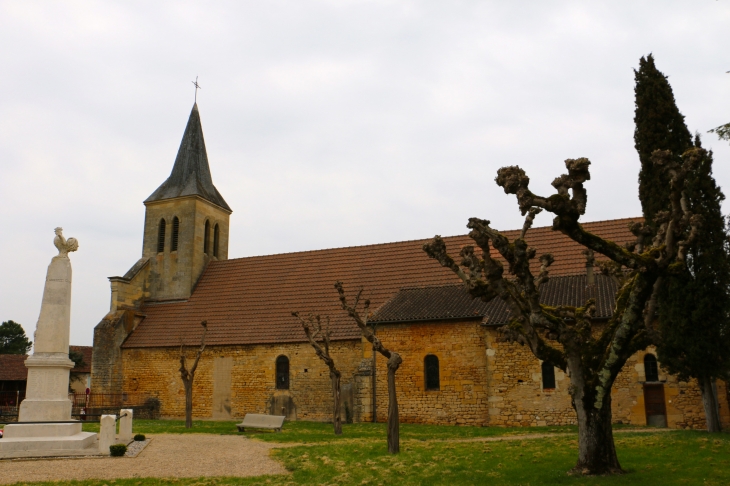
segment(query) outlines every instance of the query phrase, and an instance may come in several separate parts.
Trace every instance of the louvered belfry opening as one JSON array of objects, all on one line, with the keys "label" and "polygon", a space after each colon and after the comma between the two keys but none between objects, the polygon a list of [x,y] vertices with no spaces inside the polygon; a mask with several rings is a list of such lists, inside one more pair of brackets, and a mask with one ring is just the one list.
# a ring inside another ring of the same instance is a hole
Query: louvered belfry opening
[{"label": "louvered belfry opening", "polygon": [[219,227],[217,223],[214,227],[213,248],[213,256],[217,258],[219,255]]},{"label": "louvered belfry opening", "polygon": [[204,228],[204,241],[203,246],[204,246],[203,250],[206,255],[209,254],[210,245],[209,241],[210,237],[210,224],[208,220],[206,220]]},{"label": "louvered belfry opening", "polygon": [[172,225],[171,251],[178,251],[179,226],[179,220],[176,216],[173,218]]},{"label": "louvered belfry opening", "polygon": [[158,234],[157,253],[163,253],[164,251],[165,244],[166,222],[164,219],[161,219],[159,225]]},{"label": "louvered belfry opening", "polygon": [[424,360],[425,376],[425,382],[426,390],[440,390],[439,364],[438,356],[433,355],[427,355]]}]

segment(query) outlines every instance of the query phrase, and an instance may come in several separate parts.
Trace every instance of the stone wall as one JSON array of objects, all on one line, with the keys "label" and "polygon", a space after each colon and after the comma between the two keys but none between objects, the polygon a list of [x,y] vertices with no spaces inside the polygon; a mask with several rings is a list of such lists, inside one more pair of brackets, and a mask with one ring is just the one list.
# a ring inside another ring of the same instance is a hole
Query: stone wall
[{"label": "stone wall", "polygon": [[[488,414],[485,343],[485,331],[478,321],[464,322],[439,321],[425,323],[382,325],[377,328],[377,334],[386,348],[399,353],[404,361],[396,375],[400,421],[404,423],[460,424],[487,425]],[[376,375],[377,381],[376,396],[378,421],[386,421],[388,404],[386,359],[378,354],[376,362]],[[436,355],[439,361],[440,390],[425,390],[424,358],[430,354]],[[364,346],[365,358],[371,358],[371,348],[368,342]],[[365,420],[373,416],[365,415]],[[360,399],[367,404],[367,399]]]},{"label": "stone wall", "polygon": [[575,424],[575,413],[571,405],[571,398],[568,392],[569,378],[560,370],[555,369],[555,389],[543,390],[541,363],[528,348],[518,344],[497,342],[498,332],[492,328],[488,328],[486,338],[487,372],[489,387],[489,424],[499,426],[530,426]]},{"label": "stone wall", "polygon": [[150,258],[140,258],[124,276],[120,277],[119,276],[109,277],[111,288],[111,305],[110,312],[113,313],[119,310],[139,309],[144,299],[149,298],[149,282]]},{"label": "stone wall", "polygon": [[[377,334],[386,347],[401,354],[403,362],[396,376],[400,417],[403,423],[459,424],[501,426],[575,425],[576,419],[568,390],[569,376],[555,369],[555,389],[543,390],[541,364],[525,346],[497,342],[497,331],[473,321],[442,321],[429,323],[386,325],[378,327]],[[332,396],[328,370],[306,342],[276,345],[208,346],[196,372],[194,391],[194,415],[199,418],[239,418],[248,413],[285,414],[291,419],[331,421]],[[161,416],[182,418],[184,412],[184,395],[179,373],[179,349],[175,348],[122,349],[123,390],[157,396],[161,402]],[[372,421],[372,394],[371,345],[365,341],[333,342],[332,352],[342,373],[343,397],[355,421]],[[644,375],[643,360],[648,349],[632,357],[617,378],[612,392],[614,423],[646,425],[643,390]],[[664,385],[668,427],[702,429],[705,425],[701,397],[696,382],[682,382],[660,369],[659,379]],[[385,358],[378,354],[376,369],[376,401],[378,421],[387,421],[387,371]],[[424,357],[431,353],[439,358],[440,390],[425,390]],[[275,361],[280,354],[290,359],[290,390],[275,389]],[[718,381],[721,415],[724,426],[730,426],[726,384]],[[194,357],[194,349],[190,346],[188,357]]]},{"label": "stone wall", "polygon": [[[703,404],[700,390],[696,380],[681,381],[675,376],[669,374],[659,366],[659,381],[664,384],[664,388],[667,417],[667,426],[671,428],[692,429],[705,429],[706,425]],[[630,358],[617,379],[613,389],[614,421],[639,425],[646,425],[643,384],[646,380],[644,368],[644,358],[647,353],[656,354],[656,350],[651,347],[645,351],[639,352]],[[720,415],[724,426],[730,425],[730,413],[727,400],[726,385],[723,381],[717,381],[718,397],[720,404]]]},{"label": "stone wall", "polygon": [[[214,407],[214,400],[220,402],[220,396],[226,396],[226,390],[215,389],[216,380],[221,383],[214,375],[216,359],[232,358],[231,367],[219,365],[218,376],[222,369],[230,369],[230,385],[230,417],[241,418],[247,413],[282,413],[278,404],[288,408],[283,413],[291,418],[318,421],[330,421],[332,416],[332,395],[328,369],[316,355],[309,343],[293,343],[291,344],[236,346],[207,346],[195,375],[193,398],[193,415],[198,418],[220,417],[221,410],[218,406]],[[184,392],[179,373],[179,348],[140,348],[122,350],[124,371],[124,391],[142,393],[156,396],[160,399],[162,417],[184,417]],[[331,352],[342,375],[342,386],[352,384],[354,375],[362,358],[360,341],[340,341],[331,344]],[[280,355],[288,356],[290,364],[290,390],[276,390],[275,385],[275,360]],[[193,359],[195,351],[193,347],[187,347],[188,357]],[[353,409],[352,402],[347,405]]]},{"label": "stone wall", "polygon": [[120,393],[123,385],[124,371],[121,345],[139,320],[133,311],[125,310],[119,310],[106,315],[94,329],[93,350],[91,368],[91,385],[95,393]]},{"label": "stone wall", "polygon": [[[188,196],[146,203],[145,224],[143,247],[143,258],[149,258],[149,279],[148,283],[149,299],[154,300],[184,299],[190,296],[195,285],[211,258],[225,261],[228,257],[229,223],[230,211],[225,210],[197,196]],[[162,218],[166,221],[164,252],[158,252],[158,232]],[[176,251],[171,250],[173,227],[173,220],[176,216],[179,221],[178,246]],[[218,256],[213,257],[213,234],[216,223],[219,227]],[[205,253],[204,229],[206,220],[211,225],[208,237],[209,251]]]},{"label": "stone wall", "polygon": [[[576,416],[571,404],[571,398],[568,392],[569,377],[559,370],[555,369],[556,385],[555,390],[543,390],[541,364],[526,347],[511,343],[496,343],[497,331],[489,329],[486,340],[488,347],[486,351],[488,356],[487,371],[489,378],[489,425],[514,426],[566,425],[576,423]],[[640,425],[646,425],[646,419],[643,384],[646,380],[644,373],[644,354],[655,353],[653,347],[632,356],[617,377],[612,390],[612,410],[614,423]],[[673,428],[705,429],[704,412],[699,387],[694,379],[689,382],[679,381],[676,376],[668,374],[659,366],[659,381],[664,384],[664,388],[668,427]],[[718,393],[723,424],[730,424],[726,387],[724,382],[718,381]]]}]

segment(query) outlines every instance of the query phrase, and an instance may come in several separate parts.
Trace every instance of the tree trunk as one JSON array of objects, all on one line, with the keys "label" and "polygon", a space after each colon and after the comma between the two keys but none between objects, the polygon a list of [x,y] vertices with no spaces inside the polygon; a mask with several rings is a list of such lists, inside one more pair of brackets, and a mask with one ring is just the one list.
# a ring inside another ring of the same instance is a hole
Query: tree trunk
[{"label": "tree trunk", "polygon": [[185,428],[192,428],[192,412],[193,404],[192,400],[193,396],[193,389],[192,385],[194,380],[184,380],[185,400]]},{"label": "tree trunk", "polygon": [[332,384],[333,398],[334,403],[333,416],[334,431],[335,435],[342,435],[341,408],[341,398],[340,375],[331,371],[330,374]]},{"label": "tree trunk", "polygon": [[395,381],[395,374],[402,362],[401,356],[397,353],[391,351],[391,356],[387,363],[387,377],[389,401],[388,416],[388,430],[387,434],[388,446],[388,452],[392,454],[399,454],[399,420]]},{"label": "tree trunk", "polygon": [[[579,448],[579,458],[577,463],[570,473],[585,475],[596,475],[619,474],[623,473],[616,454],[612,430],[611,398],[609,393],[603,400],[603,404],[600,410],[595,408],[591,400],[575,399],[574,404],[578,418]],[[585,400],[591,402],[586,406]]]},{"label": "tree trunk", "polygon": [[721,432],[721,426],[719,414],[719,406],[717,396],[717,392],[714,380],[709,377],[703,377],[698,379],[702,395],[707,427],[708,432],[712,433]]}]

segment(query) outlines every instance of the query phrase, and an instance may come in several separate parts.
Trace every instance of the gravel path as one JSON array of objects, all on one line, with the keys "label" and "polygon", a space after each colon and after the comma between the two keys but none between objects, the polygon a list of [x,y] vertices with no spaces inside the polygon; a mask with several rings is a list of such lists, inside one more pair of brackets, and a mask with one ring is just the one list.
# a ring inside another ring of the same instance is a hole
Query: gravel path
[{"label": "gravel path", "polygon": [[138,477],[190,477],[213,476],[253,476],[267,474],[283,474],[288,473],[280,464],[269,457],[269,452],[272,448],[281,446],[251,440],[241,436],[198,434],[181,435],[159,434],[136,458],[92,458],[53,460],[49,459],[14,461],[0,461],[0,485],[24,481],[78,480],[91,479],[108,479]]}]

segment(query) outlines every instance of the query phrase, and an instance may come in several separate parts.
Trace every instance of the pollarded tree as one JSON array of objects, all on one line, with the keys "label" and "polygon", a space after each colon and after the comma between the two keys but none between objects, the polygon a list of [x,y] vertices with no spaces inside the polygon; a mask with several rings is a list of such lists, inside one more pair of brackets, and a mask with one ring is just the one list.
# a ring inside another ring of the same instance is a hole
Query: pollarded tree
[{"label": "pollarded tree", "polygon": [[[334,361],[330,354],[330,337],[331,333],[329,325],[329,318],[326,318],[323,326],[321,316],[310,314],[306,319],[301,317],[298,312],[292,312],[292,315],[298,319],[302,325],[306,336],[318,357],[329,367],[333,398],[333,422],[335,435],[342,435],[341,407],[341,372],[337,369]],[[321,337],[323,346],[318,342]]]},{"label": "pollarded tree", "polygon": [[186,364],[185,348],[182,343],[180,347],[180,368],[181,378],[183,382],[185,394],[185,428],[192,428],[193,390],[193,384],[196,370],[200,359],[205,349],[205,339],[207,331],[207,321],[202,321],[200,325],[204,328],[201,338],[201,343],[199,348],[196,353],[196,357],[192,367],[188,371]]},{"label": "pollarded tree", "polygon": [[[566,372],[571,381],[570,390],[577,416],[579,435],[579,458],[572,472],[580,474],[616,474],[622,472],[616,453],[612,434],[611,387],[628,358],[649,344],[655,321],[656,296],[663,278],[671,269],[683,267],[686,253],[701,221],[688,210],[683,195],[685,176],[708,155],[701,149],[694,149],[683,157],[680,165],[668,152],[654,152],[653,162],[660,175],[669,179],[671,211],[658,211],[655,232],[642,223],[633,223],[630,228],[640,244],[651,231],[650,246],[632,245],[625,247],[585,231],[579,221],[586,209],[587,193],[583,185],[590,178],[589,159],[566,159],[567,173],[555,179],[552,184],[557,192],[546,198],[530,192],[528,175],[518,166],[500,168],[495,182],[508,194],[515,194],[522,214],[527,215],[521,234],[512,241],[490,226],[489,221],[473,218],[469,219],[470,236],[482,252],[478,256],[473,246],[462,247],[459,264],[447,253],[444,241],[438,236],[423,246],[428,255],[453,272],[462,280],[471,296],[488,302],[497,297],[506,302],[512,318],[501,330],[503,339],[527,345],[534,355]],[[537,277],[531,272],[530,263],[537,255],[536,249],[529,247],[525,239],[536,214],[544,210],[554,213],[553,228],[590,250],[605,255],[613,262],[602,267],[622,281],[612,318],[604,325],[594,326],[595,301],[591,298],[581,307],[560,306],[552,307],[540,304],[540,288],[548,279],[548,269],[554,260],[550,254],[540,255],[541,268]],[[502,263],[489,255],[491,244],[507,263],[511,278],[505,275]]]},{"label": "pollarded tree", "polygon": [[342,307],[359,327],[363,335],[373,346],[373,351],[379,353],[388,359],[387,364],[387,379],[389,403],[388,410],[388,423],[387,436],[389,453],[394,454],[399,453],[399,418],[395,380],[395,375],[402,362],[401,356],[397,353],[389,350],[383,346],[381,342],[367,325],[369,314],[370,300],[366,299],[363,303],[362,311],[358,310],[363,291],[361,288],[358,292],[352,304],[348,303],[342,283],[338,281],[335,284]]}]

